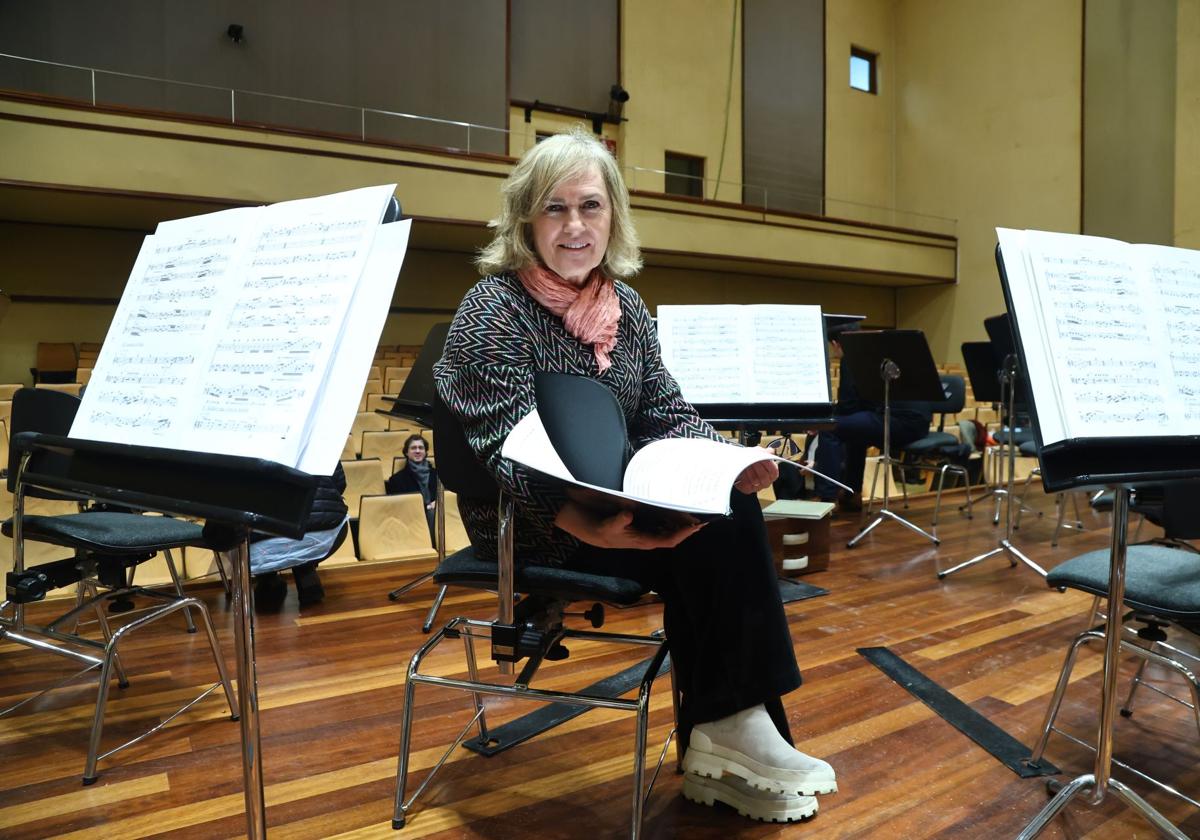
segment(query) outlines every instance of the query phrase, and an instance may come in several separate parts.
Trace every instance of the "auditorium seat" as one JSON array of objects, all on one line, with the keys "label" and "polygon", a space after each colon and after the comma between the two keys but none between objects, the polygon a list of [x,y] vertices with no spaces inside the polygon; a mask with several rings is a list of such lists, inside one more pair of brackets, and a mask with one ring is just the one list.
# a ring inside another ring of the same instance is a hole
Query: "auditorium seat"
[{"label": "auditorium seat", "polygon": [[349,510],[349,514],[352,519],[358,519],[362,496],[385,495],[384,480],[378,458],[361,460],[341,461],[346,476],[347,486],[343,494],[343,498]]},{"label": "auditorium seat", "polygon": [[363,432],[361,454],[362,459],[376,459],[380,462],[384,480],[392,475],[390,470],[395,458],[404,456],[404,442],[411,432],[405,431],[375,431],[371,430]]},{"label": "auditorium seat", "polygon": [[354,420],[350,431],[355,453],[362,454],[362,436],[365,431],[385,431],[389,429],[389,419],[372,412],[359,411]]},{"label": "auditorium seat", "polygon": [[39,383],[35,384],[35,388],[68,393],[74,396],[79,397],[82,390],[82,384],[77,382],[72,382],[68,383]]},{"label": "auditorium seat", "polygon": [[439,553],[433,548],[422,495],[414,494],[369,496],[362,497],[359,512],[359,527],[358,558],[365,561],[434,559]]},{"label": "auditorium seat", "polygon": [[76,382],[82,385],[87,385],[90,381],[94,369],[90,367],[79,367],[76,372]]},{"label": "auditorium seat", "polygon": [[0,401],[11,401],[14,393],[21,388],[26,386],[18,383],[5,383],[0,385]]},{"label": "auditorium seat", "polygon": [[77,364],[76,348],[72,342],[38,342],[36,352],[36,366],[31,369],[34,383],[69,383],[74,381]]}]

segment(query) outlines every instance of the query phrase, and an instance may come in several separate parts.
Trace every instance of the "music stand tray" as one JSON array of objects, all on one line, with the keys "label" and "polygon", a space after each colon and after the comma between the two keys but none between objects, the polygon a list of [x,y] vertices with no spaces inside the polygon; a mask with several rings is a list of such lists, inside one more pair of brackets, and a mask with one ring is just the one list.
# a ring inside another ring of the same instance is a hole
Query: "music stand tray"
[{"label": "music stand tray", "polygon": [[[843,370],[849,373],[860,394],[866,399],[884,403],[884,429],[883,452],[880,465],[884,472],[884,496],[882,506],[874,519],[846,544],[851,549],[881,523],[890,519],[931,540],[937,546],[939,539],[890,509],[890,483],[892,466],[897,462],[891,457],[890,444],[891,407],[893,400],[933,402],[944,400],[941,381],[923,332],[918,330],[881,330],[844,333],[841,338]],[[864,507],[864,521],[868,510]]]}]

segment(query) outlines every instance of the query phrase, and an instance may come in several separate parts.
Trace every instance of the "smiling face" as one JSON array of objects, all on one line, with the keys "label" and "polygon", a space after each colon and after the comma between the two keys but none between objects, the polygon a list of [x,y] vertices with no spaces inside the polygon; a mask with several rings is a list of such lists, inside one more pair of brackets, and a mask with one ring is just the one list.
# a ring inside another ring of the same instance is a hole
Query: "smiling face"
[{"label": "smiling face", "polygon": [[426,446],[423,440],[415,440],[410,442],[404,453],[408,461],[418,463],[426,459]]},{"label": "smiling face", "polygon": [[612,214],[610,199],[602,177],[598,171],[594,170],[587,175],[558,184],[532,221],[533,240],[537,254],[546,266],[574,285],[581,286],[590,274],[602,261],[608,244]]}]

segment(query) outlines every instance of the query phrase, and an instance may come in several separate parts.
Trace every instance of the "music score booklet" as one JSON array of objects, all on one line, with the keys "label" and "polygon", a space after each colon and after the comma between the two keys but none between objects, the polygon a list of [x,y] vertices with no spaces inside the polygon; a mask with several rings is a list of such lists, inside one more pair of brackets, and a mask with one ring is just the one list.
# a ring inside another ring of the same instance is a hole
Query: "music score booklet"
[{"label": "music score booklet", "polygon": [[[669,530],[707,519],[730,515],[730,492],[737,477],[750,464],[769,460],[791,463],[761,448],[740,446],[707,439],[673,438],[654,441],[637,451],[625,466],[623,487],[620,491],[576,480],[559,456],[535,408],[516,425],[505,440],[500,454],[582,493],[571,492],[572,498],[594,508],[635,510],[635,526],[647,530]],[[661,512],[675,512],[686,515],[679,517],[663,516]],[[653,513],[643,510],[643,506],[655,509]]]},{"label": "music score booklet", "polygon": [[387,185],[252,208],[241,208],[163,223],[144,241],[119,304],[71,430],[71,437],[268,459],[315,474],[331,474],[351,426],[405,254],[411,221],[380,225],[396,186]]}]

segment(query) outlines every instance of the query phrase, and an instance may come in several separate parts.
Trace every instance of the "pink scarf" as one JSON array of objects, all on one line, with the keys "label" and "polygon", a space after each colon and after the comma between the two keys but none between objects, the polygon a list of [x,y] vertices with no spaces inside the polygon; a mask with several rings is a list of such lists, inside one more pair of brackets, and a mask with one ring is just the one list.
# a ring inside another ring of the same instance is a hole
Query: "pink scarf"
[{"label": "pink scarf", "polygon": [[583,343],[592,345],[600,374],[611,366],[609,355],[615,346],[621,312],[613,281],[602,274],[599,268],[594,269],[581,287],[576,287],[551,270],[541,265],[534,265],[516,272],[525,289],[539,304],[562,320],[566,331]]}]

